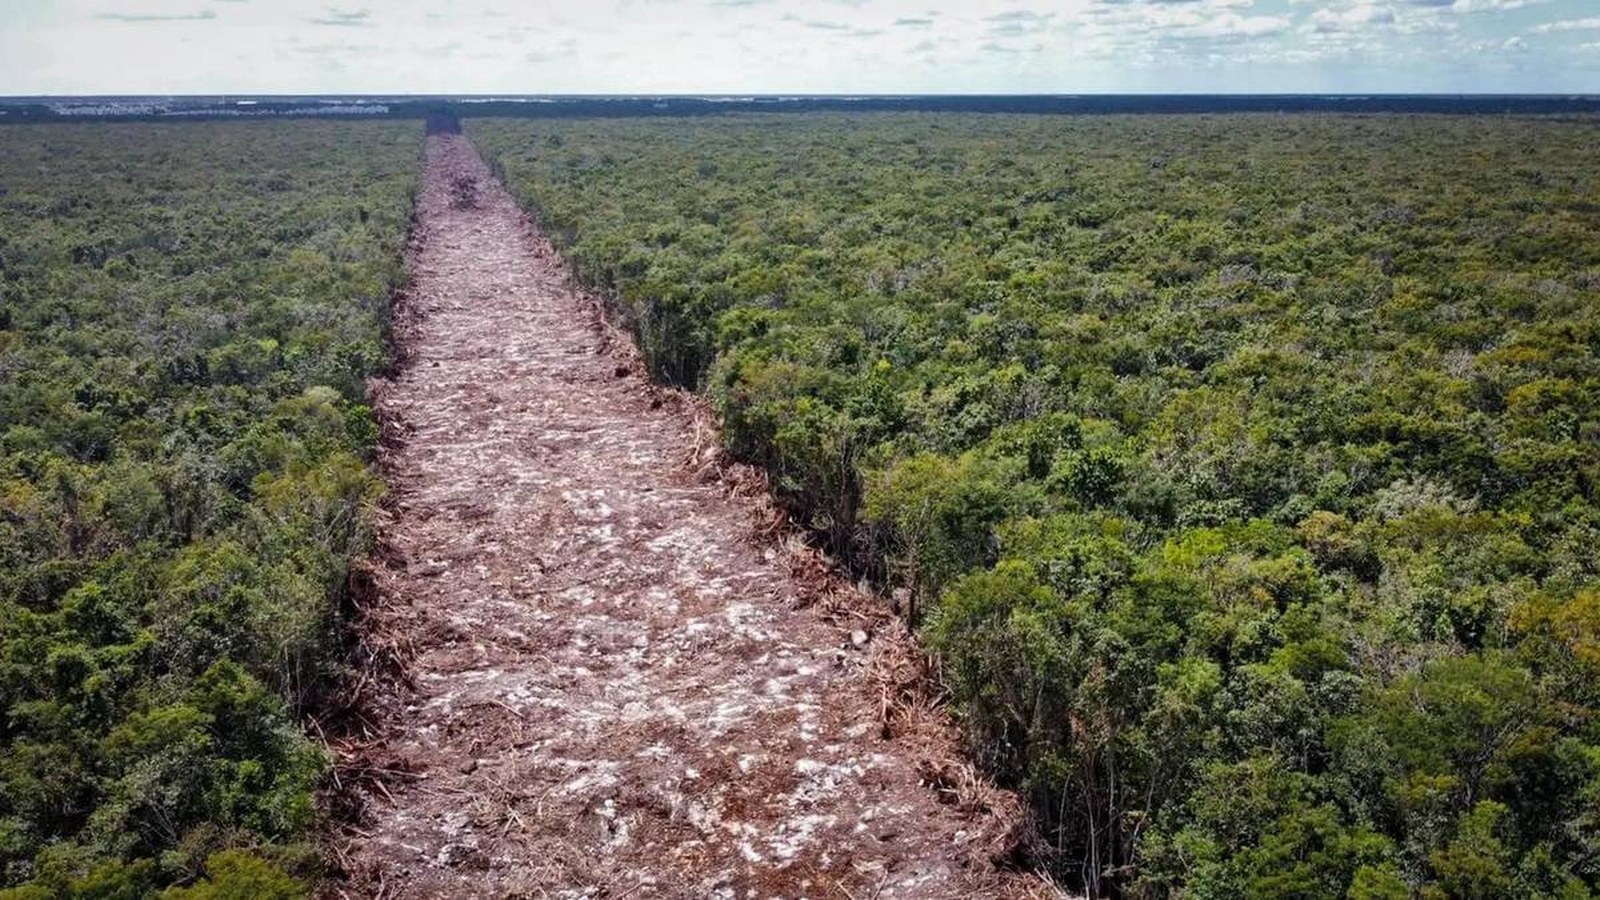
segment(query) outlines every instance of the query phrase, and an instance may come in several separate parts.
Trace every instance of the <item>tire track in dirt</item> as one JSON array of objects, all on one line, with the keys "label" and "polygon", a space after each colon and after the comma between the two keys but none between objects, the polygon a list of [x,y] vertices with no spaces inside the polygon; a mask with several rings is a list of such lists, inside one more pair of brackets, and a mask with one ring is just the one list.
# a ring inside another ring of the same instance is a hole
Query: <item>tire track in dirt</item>
[{"label": "tire track in dirt", "polygon": [[691,415],[650,386],[627,359],[610,355],[589,303],[574,293],[560,261],[462,136],[429,137],[407,291],[395,326],[404,361],[395,379],[373,389],[389,442],[382,463],[392,491],[390,513],[379,529],[389,562],[379,568],[365,627],[399,656],[410,685],[369,704],[375,734],[345,761],[346,786],[364,807],[337,849],[349,876],[323,892],[359,896],[758,897],[955,897],[1020,895],[1032,882],[998,872],[990,861],[1007,816],[953,801],[923,782],[929,766],[921,732],[885,740],[877,693],[863,672],[873,645],[804,608],[807,589],[777,550],[752,540],[752,504],[686,470],[697,438]]}]

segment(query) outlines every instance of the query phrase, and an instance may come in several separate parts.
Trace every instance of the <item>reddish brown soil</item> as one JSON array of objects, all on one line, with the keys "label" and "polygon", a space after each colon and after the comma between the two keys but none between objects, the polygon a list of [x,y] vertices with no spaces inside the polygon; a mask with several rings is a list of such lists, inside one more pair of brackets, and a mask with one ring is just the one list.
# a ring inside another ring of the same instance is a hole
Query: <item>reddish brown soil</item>
[{"label": "reddish brown soil", "polygon": [[342,776],[359,810],[336,849],[349,874],[324,892],[357,896],[746,897],[1005,897],[1038,890],[1031,880],[999,874],[990,860],[1015,806],[967,802],[938,754],[948,751],[945,732],[923,728],[885,739],[882,684],[868,676],[868,660],[905,633],[884,616],[828,621],[784,548],[754,539],[754,503],[684,465],[707,439],[689,405],[649,386],[627,354],[613,354],[588,301],[573,291],[561,262],[460,135],[429,137],[408,294],[401,307],[402,370],[373,392],[390,442],[383,463],[394,501],[381,533],[389,562],[380,567],[366,628],[396,651],[410,684],[374,702],[372,740],[348,750]]}]

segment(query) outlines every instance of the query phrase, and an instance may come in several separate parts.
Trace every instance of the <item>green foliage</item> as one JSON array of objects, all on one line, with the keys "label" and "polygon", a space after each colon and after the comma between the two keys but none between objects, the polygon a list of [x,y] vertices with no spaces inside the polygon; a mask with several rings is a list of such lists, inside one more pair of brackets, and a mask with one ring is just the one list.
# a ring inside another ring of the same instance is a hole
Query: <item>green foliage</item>
[{"label": "green foliage", "polygon": [[[388,295],[400,277],[418,134],[405,123],[301,123],[23,126],[0,129],[0,700],[0,881],[22,896],[137,897],[192,879],[207,856],[228,847],[287,848],[303,842],[312,818],[311,791],[325,764],[320,751],[295,726],[298,714],[333,674],[337,613],[350,560],[366,551],[367,512],[381,487],[367,467],[377,433],[364,400],[364,379],[384,365]],[[211,858],[211,879],[188,893],[211,896],[290,896],[304,888],[225,851]]]},{"label": "green foliage", "polygon": [[925,596],[937,596],[944,585],[960,574],[990,561],[992,529],[1007,518],[1008,506],[1014,501],[1006,467],[974,453],[952,458],[931,453],[922,453],[900,459],[873,476],[866,493],[864,511],[871,519],[884,525],[894,536],[897,548],[889,561],[897,576]]},{"label": "green foliage", "polygon": [[[732,452],[766,468],[795,511],[863,572],[908,590],[980,759],[1030,798],[1060,874],[1096,894],[1201,897],[1583,896],[1600,887],[1600,417],[1600,124],[1591,120],[1372,116],[816,115],[679,120],[479,121],[468,128],[590,284],[608,292],[660,377],[704,389],[718,406]],[[70,438],[92,453],[103,423],[75,420]]]},{"label": "green foliage", "polygon": [[164,900],[230,900],[247,897],[262,900],[294,900],[307,894],[308,887],[269,862],[246,852],[234,850],[215,853],[205,861],[205,879],[193,886],[171,888],[161,895]]}]

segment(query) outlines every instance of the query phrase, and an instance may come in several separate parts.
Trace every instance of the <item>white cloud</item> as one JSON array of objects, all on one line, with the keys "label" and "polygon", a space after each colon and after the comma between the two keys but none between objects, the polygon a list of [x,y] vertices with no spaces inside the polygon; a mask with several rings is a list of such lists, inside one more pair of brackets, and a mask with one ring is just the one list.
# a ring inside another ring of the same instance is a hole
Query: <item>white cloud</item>
[{"label": "white cloud", "polygon": [[1539,24],[1529,29],[1529,33],[1540,34],[1588,30],[1600,30],[1600,17],[1572,20],[1565,20]]},{"label": "white cloud", "polygon": [[1375,27],[1391,26],[1395,23],[1396,17],[1392,7],[1363,3],[1346,9],[1322,8],[1314,11],[1307,23],[1307,29],[1322,34],[1361,31]]},{"label": "white cloud", "polygon": [[1545,2],[1545,0],[1455,0],[1453,7],[1458,12],[1478,12],[1515,10],[1536,5]]}]

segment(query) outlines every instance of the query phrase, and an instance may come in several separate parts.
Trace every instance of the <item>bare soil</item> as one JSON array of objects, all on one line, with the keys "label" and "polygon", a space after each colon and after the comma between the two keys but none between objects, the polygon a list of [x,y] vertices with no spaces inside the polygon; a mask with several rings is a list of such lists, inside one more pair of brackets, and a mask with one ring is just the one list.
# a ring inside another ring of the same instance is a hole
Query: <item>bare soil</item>
[{"label": "bare soil", "polygon": [[407,291],[398,308],[399,373],[372,389],[386,436],[382,466],[392,490],[363,627],[371,660],[366,734],[343,741],[334,811],[347,821],[332,845],[346,876],[325,886],[327,896],[729,897],[959,897],[1045,894],[1047,885],[996,865],[1014,850],[1022,821],[1015,799],[986,785],[958,760],[950,725],[917,698],[920,658],[904,629],[777,525],[764,492],[748,489],[754,476],[716,463],[705,412],[693,399],[651,386],[632,352],[573,285],[559,258],[461,135],[429,137]]}]

